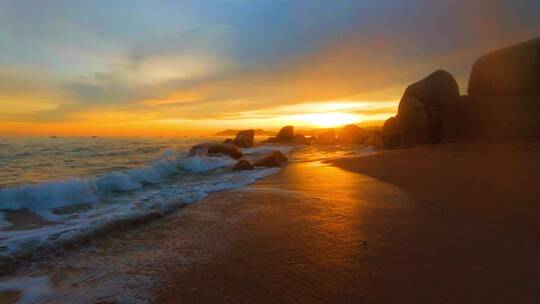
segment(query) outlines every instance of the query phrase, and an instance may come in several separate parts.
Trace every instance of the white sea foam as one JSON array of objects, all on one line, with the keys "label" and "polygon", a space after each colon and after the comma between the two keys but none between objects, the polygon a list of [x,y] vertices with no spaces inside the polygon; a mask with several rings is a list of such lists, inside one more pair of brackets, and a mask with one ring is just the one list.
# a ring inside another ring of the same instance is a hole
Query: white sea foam
[{"label": "white sea foam", "polygon": [[93,203],[97,202],[97,188],[94,181],[90,179],[85,180],[81,179],[74,179],[66,181],[50,182],[34,185],[22,186],[6,188],[0,190],[0,209],[7,210],[27,210],[45,216],[50,216],[49,220],[55,220],[54,216],[51,215],[49,211],[55,208],[61,207],[78,203]]},{"label": "white sea foam", "polygon": [[[151,214],[161,214],[172,210],[180,204],[191,203],[201,199],[211,192],[241,187],[280,170],[278,169],[259,169],[248,171],[233,172],[229,169],[237,162],[229,157],[187,156],[186,149],[183,145],[182,153],[167,149],[147,165],[134,166],[124,170],[112,170],[98,175],[0,188],[0,255],[15,255],[30,252],[38,246],[45,247],[86,235],[120,221],[144,218]],[[276,144],[243,149],[246,159],[255,159],[276,149],[288,154],[292,161],[317,159],[336,154],[335,150],[327,152],[306,148]],[[50,222],[37,221],[32,229],[19,230],[3,229],[13,224],[6,221],[2,210],[36,214]],[[137,153],[126,152],[128,156],[114,156],[114,164],[109,168],[121,168],[130,162],[118,158],[129,157],[138,157]],[[99,148],[91,150],[94,156],[91,161],[96,162],[96,156],[104,151]],[[128,145],[116,144],[115,151],[129,150]],[[53,163],[63,169],[62,155]],[[36,167],[47,158],[37,158]],[[84,157],[77,155],[78,162],[85,162]],[[76,166],[87,170],[86,165],[75,163]],[[143,151],[155,151],[147,146]],[[366,153],[360,149],[357,153]]]},{"label": "white sea foam", "polygon": [[44,216],[51,220],[57,219],[49,211],[55,208],[63,207],[75,204],[98,203],[102,197],[115,191],[131,191],[140,189],[146,184],[158,184],[173,174],[182,170],[190,172],[204,172],[235,164],[231,159],[222,157],[179,157],[171,151],[167,151],[152,164],[144,167],[107,173],[97,177],[81,178],[75,178],[67,180],[20,186],[0,189],[0,210],[19,210],[24,209]]},{"label": "white sea foam", "polygon": [[[166,151],[150,165],[139,168],[111,172],[94,177],[74,179],[0,189],[0,209],[35,213],[54,223],[29,230],[20,230],[0,231],[1,246],[0,255],[7,255],[27,252],[36,246],[44,246],[70,240],[75,237],[90,233],[116,221],[136,219],[154,213],[168,212],[180,204],[189,203],[202,199],[209,193],[238,187],[251,183],[260,178],[276,172],[278,169],[260,169],[251,171],[235,172],[219,169],[231,166],[236,162],[228,157],[188,157],[183,153],[175,153],[171,151]],[[57,212],[64,207],[70,207],[69,212]],[[76,208],[84,204],[86,208]]]}]

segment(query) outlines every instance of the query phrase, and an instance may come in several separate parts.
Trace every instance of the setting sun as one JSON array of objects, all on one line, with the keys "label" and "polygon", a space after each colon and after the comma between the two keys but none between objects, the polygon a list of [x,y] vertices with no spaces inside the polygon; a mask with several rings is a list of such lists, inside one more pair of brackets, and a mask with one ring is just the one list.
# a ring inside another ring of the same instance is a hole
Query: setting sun
[{"label": "setting sun", "polygon": [[329,113],[318,113],[306,114],[294,115],[291,119],[301,125],[307,125],[315,127],[330,128],[340,126],[357,122],[361,119],[355,115],[350,113],[334,112]]}]

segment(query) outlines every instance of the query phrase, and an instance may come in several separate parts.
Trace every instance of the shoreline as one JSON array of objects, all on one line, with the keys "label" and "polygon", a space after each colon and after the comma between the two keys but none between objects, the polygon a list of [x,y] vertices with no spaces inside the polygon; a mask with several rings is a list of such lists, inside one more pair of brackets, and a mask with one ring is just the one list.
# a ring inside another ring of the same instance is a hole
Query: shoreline
[{"label": "shoreline", "polygon": [[[512,143],[508,144],[451,144],[381,152],[371,155],[289,166],[279,173],[247,187],[257,198],[250,197],[251,203],[268,209],[252,217],[242,229],[234,232],[234,248],[221,252],[219,260],[182,272],[169,272],[165,286],[188,284],[171,291],[157,288],[152,296],[162,303],[174,303],[176,298],[186,302],[208,303],[229,301],[271,303],[270,298],[282,303],[374,302],[383,303],[506,303],[510,301],[534,304],[538,299],[537,285],[540,280],[539,246],[537,217],[539,190],[533,188],[540,174],[540,168],[530,166],[531,160],[540,160],[540,143]],[[507,166],[514,168],[515,176],[486,179]],[[443,187],[419,188],[427,179]],[[468,165],[470,170],[464,181],[456,177],[463,176],[462,165]],[[399,165],[419,169],[403,175]],[[206,203],[222,203],[223,197],[209,197]],[[235,196],[234,191],[228,195],[237,198],[236,202],[244,206],[246,198]],[[497,165],[484,167],[498,161],[505,161]]]},{"label": "shoreline", "polygon": [[[259,303],[321,303],[330,302],[353,303],[360,301],[384,303],[449,303],[508,302],[533,303],[538,300],[537,285],[540,281],[539,248],[537,217],[539,190],[533,189],[540,173],[540,143],[502,145],[458,144],[420,147],[411,149],[388,151],[361,157],[346,157],[328,162],[294,163],[277,173],[244,187],[213,193],[198,202],[150,223],[93,240],[88,245],[50,258],[20,272],[24,276],[47,275],[52,291],[50,297],[58,301],[112,301],[121,299],[135,302],[188,303],[242,302]],[[499,176],[486,183],[484,178],[500,170],[502,165],[514,168],[514,176]],[[468,164],[468,174],[459,171],[463,164]],[[527,208],[521,208],[516,202],[524,203]],[[431,181],[423,188],[418,186],[427,181]],[[467,178],[455,180],[456,175]]]}]

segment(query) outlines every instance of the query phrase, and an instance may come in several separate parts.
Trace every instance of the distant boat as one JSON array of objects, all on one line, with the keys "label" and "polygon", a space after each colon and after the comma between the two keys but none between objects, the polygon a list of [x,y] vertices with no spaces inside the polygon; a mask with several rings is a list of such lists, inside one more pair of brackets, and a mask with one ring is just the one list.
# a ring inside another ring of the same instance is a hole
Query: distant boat
[{"label": "distant boat", "polygon": [[59,138],[56,136],[51,136],[51,138],[55,139]]},{"label": "distant boat", "polygon": [[91,138],[97,138],[97,136],[91,136]]}]

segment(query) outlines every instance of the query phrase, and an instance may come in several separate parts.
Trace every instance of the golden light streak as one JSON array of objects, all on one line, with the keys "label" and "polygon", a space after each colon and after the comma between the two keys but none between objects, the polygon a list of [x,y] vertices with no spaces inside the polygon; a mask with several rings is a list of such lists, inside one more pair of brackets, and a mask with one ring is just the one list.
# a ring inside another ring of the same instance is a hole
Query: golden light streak
[{"label": "golden light streak", "polygon": [[359,116],[350,113],[336,112],[332,112],[330,113],[320,113],[306,114],[294,115],[290,117],[292,121],[298,124],[303,125],[324,128],[331,128],[354,123],[359,121]]}]

